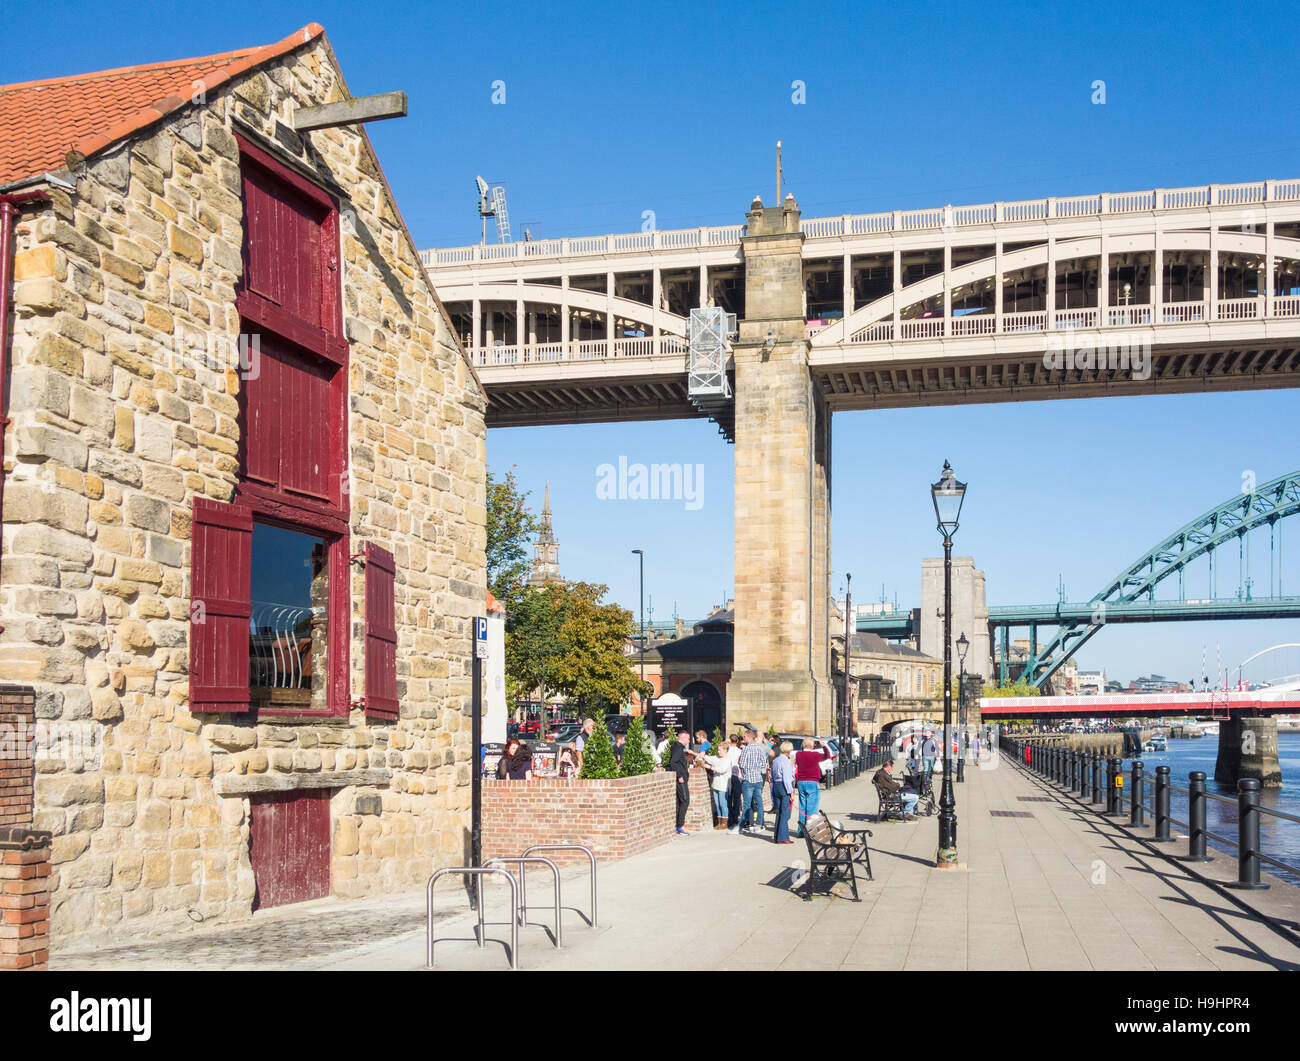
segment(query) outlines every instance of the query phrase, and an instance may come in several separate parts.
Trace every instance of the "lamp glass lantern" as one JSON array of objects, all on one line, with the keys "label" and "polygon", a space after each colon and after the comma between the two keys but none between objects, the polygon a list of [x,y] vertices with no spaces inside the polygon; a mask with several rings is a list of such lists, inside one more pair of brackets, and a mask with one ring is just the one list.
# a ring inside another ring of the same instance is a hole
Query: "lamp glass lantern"
[{"label": "lamp glass lantern", "polygon": [[960,515],[967,484],[957,480],[949,462],[945,460],[940,480],[930,486],[937,520],[937,529],[949,540],[958,528]]}]

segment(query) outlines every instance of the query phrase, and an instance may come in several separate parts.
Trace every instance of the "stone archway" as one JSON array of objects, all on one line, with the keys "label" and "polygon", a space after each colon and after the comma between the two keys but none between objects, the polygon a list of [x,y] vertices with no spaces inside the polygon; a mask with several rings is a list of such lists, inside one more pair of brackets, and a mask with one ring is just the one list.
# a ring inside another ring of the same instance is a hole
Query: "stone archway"
[{"label": "stone archway", "polygon": [[691,703],[690,716],[694,730],[703,729],[706,733],[712,735],[714,728],[722,726],[723,716],[723,708],[721,695],[718,689],[710,682],[698,679],[687,683],[678,694]]}]

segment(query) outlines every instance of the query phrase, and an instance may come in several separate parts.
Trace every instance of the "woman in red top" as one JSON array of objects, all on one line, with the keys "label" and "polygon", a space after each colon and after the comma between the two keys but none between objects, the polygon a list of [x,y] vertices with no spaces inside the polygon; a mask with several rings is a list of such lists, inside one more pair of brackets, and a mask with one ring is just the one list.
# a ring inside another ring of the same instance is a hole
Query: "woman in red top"
[{"label": "woman in red top", "polygon": [[805,742],[803,748],[795,754],[795,777],[799,800],[799,836],[803,836],[805,823],[808,817],[817,813],[819,806],[821,776],[822,778],[821,764],[823,760],[831,757],[830,751],[815,740]]}]

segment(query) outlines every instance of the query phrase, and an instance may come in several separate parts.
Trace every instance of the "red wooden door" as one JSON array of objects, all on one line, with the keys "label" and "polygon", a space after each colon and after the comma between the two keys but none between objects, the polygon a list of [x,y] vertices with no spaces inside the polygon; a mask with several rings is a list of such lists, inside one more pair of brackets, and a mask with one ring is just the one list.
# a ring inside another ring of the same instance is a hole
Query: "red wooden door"
[{"label": "red wooden door", "polygon": [[325,897],[330,893],[330,806],[328,789],[267,794],[252,798],[250,853],[256,888],[254,910]]}]

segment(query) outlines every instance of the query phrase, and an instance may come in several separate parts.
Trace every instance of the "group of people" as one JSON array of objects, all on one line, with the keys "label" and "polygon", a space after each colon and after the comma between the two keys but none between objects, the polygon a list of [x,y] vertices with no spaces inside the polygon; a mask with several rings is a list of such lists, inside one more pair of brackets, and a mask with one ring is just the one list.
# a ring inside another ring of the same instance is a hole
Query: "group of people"
[{"label": "group of people", "polygon": [[[496,767],[496,779],[501,780],[527,780],[533,777],[532,763],[533,751],[530,745],[517,737],[511,737],[507,742],[505,750]],[[560,778],[576,778],[581,771],[585,746],[594,730],[594,719],[586,718],[573,744],[560,748],[557,757],[557,773]],[[621,765],[623,752],[626,742],[626,733],[621,732],[614,736],[613,750],[617,762]]]},{"label": "group of people", "polygon": [[[674,749],[672,763],[686,763],[689,756],[702,764],[709,776],[715,829],[732,835],[765,833],[765,806],[769,801],[774,823],[772,842],[785,845],[796,841],[789,836],[789,818],[794,799],[799,799],[798,836],[802,836],[806,820],[818,812],[823,761],[835,757],[829,745],[817,740],[806,740],[797,752],[791,740],[776,742],[751,726],[715,747],[702,730],[695,733],[696,749],[690,749],[690,734],[684,731],[676,738],[683,751],[680,757]],[[684,827],[689,798],[689,781],[686,772],[678,772],[677,833],[687,835]]]}]

